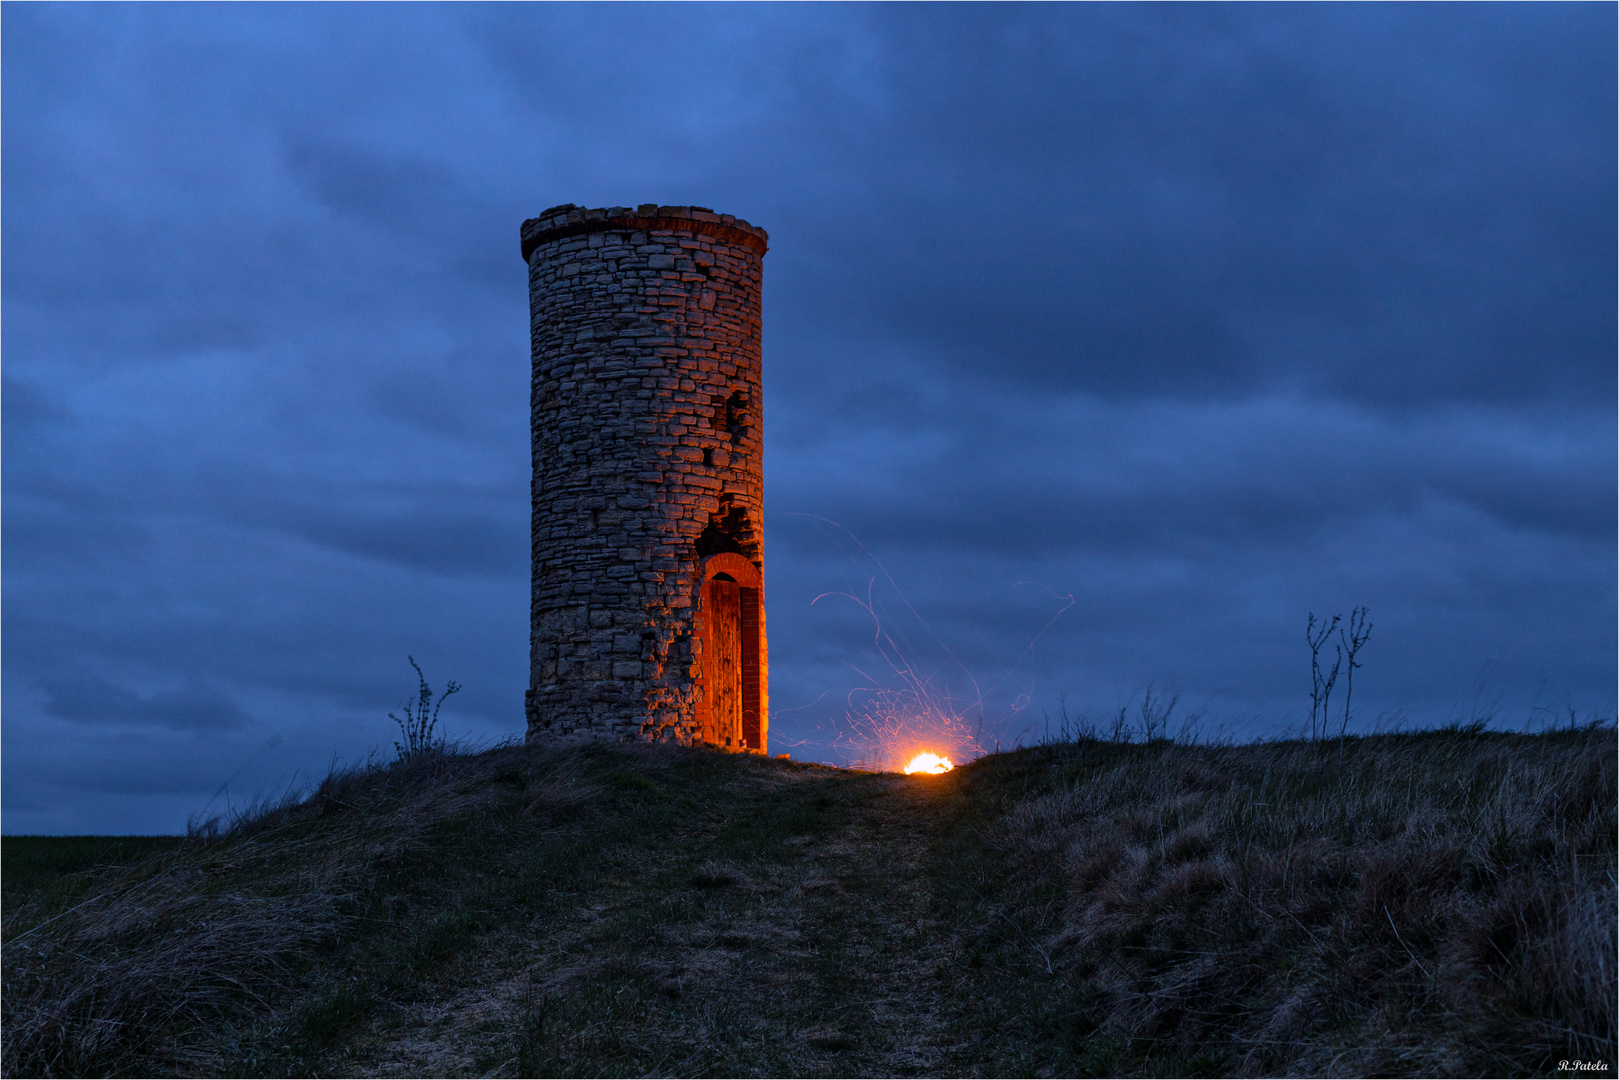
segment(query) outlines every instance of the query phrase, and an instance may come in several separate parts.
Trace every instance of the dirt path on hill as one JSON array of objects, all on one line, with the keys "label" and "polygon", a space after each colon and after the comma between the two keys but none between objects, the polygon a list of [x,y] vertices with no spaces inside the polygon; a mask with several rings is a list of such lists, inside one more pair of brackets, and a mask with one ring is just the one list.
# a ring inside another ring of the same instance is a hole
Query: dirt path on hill
[{"label": "dirt path on hill", "polygon": [[701,814],[678,816],[664,843],[634,853],[602,851],[597,879],[557,910],[557,918],[486,938],[477,957],[482,977],[393,1009],[345,1059],[344,1072],[377,1075],[915,1075],[947,1072],[957,1048],[950,991],[957,944],[933,907],[931,886],[940,784],[929,779],[816,768],[754,770],[706,795]]}]

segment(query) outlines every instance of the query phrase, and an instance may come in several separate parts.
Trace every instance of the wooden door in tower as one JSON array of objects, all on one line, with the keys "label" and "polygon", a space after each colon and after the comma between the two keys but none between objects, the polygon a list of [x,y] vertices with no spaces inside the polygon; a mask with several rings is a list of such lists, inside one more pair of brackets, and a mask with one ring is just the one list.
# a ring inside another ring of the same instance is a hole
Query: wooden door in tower
[{"label": "wooden door in tower", "polygon": [[709,643],[711,654],[705,659],[710,697],[710,741],[719,747],[743,747],[743,665],[741,588],[737,582],[721,575],[708,583]]}]

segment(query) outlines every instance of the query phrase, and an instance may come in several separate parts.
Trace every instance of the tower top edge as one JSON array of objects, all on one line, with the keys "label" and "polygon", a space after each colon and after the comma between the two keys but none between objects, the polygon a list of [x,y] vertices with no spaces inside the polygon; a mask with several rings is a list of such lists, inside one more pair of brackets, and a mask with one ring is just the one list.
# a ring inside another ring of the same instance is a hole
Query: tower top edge
[{"label": "tower top edge", "polygon": [[711,235],[725,242],[748,248],[762,256],[768,249],[768,235],[765,230],[728,214],[719,214],[706,207],[645,204],[635,207],[583,208],[570,203],[546,209],[539,217],[524,220],[520,232],[522,256],[526,262],[537,247],[550,242],[586,233],[616,231],[664,231]]}]

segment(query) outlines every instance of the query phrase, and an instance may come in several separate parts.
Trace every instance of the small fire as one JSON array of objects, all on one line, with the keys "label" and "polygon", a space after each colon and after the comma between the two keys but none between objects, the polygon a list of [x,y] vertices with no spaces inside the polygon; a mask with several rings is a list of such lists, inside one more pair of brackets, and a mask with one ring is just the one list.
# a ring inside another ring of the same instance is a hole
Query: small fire
[{"label": "small fire", "polygon": [[927,774],[937,774],[949,771],[955,767],[948,757],[942,757],[930,752],[924,752],[916,755],[906,766],[904,770],[906,774],[922,773]]}]

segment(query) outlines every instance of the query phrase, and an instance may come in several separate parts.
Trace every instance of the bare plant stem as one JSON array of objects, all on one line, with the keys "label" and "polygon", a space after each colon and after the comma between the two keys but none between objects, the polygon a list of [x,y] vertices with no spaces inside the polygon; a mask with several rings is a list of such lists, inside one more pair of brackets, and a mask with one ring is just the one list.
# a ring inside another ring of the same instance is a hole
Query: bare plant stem
[{"label": "bare plant stem", "polygon": [[1343,719],[1340,728],[1340,738],[1346,737],[1350,717],[1353,671],[1362,666],[1355,658],[1369,638],[1372,626],[1368,619],[1369,607],[1362,606],[1352,609],[1347,630],[1339,629],[1341,647],[1348,664],[1346,672],[1346,690]]},{"label": "bare plant stem", "polygon": [[434,735],[441,707],[446,699],[462,687],[451,679],[435,704],[432,691],[422,670],[413,657],[407,656],[408,660],[417,673],[419,682],[418,697],[415,703],[407,701],[403,708],[403,716],[393,713],[388,714],[400,728],[406,742],[394,744],[401,761],[429,752],[437,745]]},{"label": "bare plant stem", "polygon": [[1319,619],[1311,612],[1308,617],[1306,639],[1311,651],[1312,677],[1310,728],[1311,741],[1325,737],[1328,723],[1327,712],[1330,695],[1340,672],[1342,661],[1342,646],[1336,646],[1338,654],[1330,673],[1324,675],[1320,660],[1320,651],[1323,645],[1338,628],[1342,617],[1335,614],[1330,621]]}]

